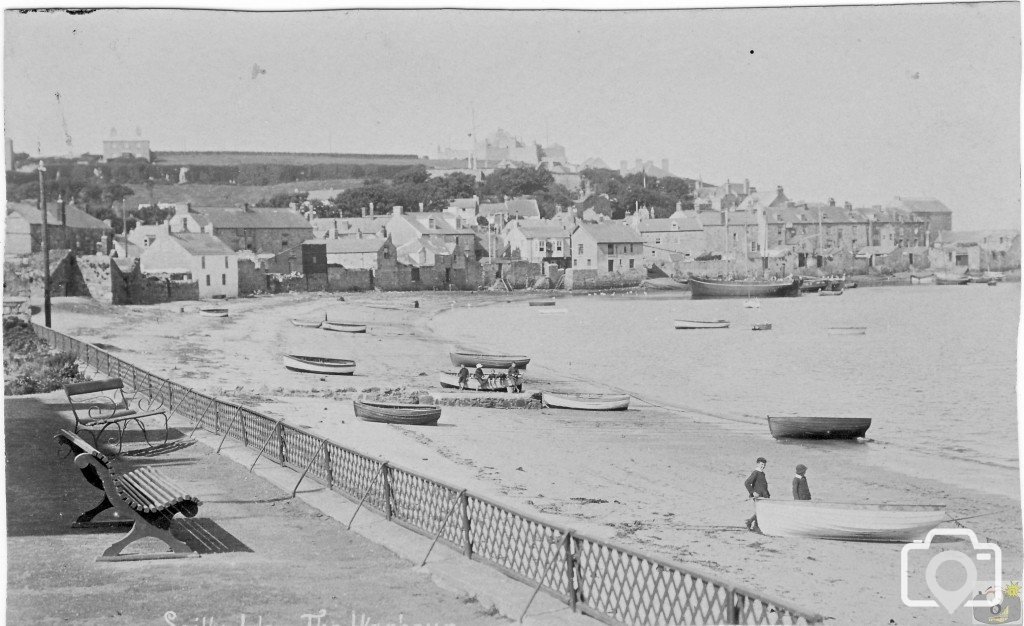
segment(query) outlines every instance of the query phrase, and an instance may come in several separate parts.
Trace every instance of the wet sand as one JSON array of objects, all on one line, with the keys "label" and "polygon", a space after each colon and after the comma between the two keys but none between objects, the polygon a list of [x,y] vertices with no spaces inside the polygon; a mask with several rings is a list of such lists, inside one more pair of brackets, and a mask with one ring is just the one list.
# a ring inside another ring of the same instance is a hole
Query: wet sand
[{"label": "wet sand", "polygon": [[[964,624],[972,619],[965,608],[949,616],[943,609],[909,609],[900,600],[900,544],[834,542],[769,537],[750,533],[741,525],[753,510],[741,484],[756,457],[765,453],[765,438],[752,436],[723,419],[692,412],[669,410],[634,401],[626,413],[445,407],[438,427],[402,427],[367,423],[354,419],[350,398],[363,390],[393,389],[439,391],[437,371],[452,368],[447,355],[456,338],[437,336],[429,322],[452,307],[474,307],[532,297],[522,294],[420,293],[347,294],[289,294],[228,301],[229,318],[200,318],[194,301],[147,307],[111,307],[76,298],[54,300],[53,326],[163,376],[304,426],[360,451],[501,500],[526,513],[741,584],[836,619],[833,623]],[[1003,550],[1004,577],[1020,579],[1021,549],[1020,501],[892,469],[892,464],[846,467],[841,474],[824,471],[837,444],[771,446],[767,473],[774,497],[789,499],[793,466],[805,463],[812,492],[843,495],[833,500],[912,503],[943,502],[954,516],[1003,511],[964,522],[982,538],[997,542]],[[321,376],[284,370],[280,357],[286,353],[351,358],[357,362],[355,376]],[[526,370],[526,392],[550,388],[596,389],[594,382],[534,364]],[[320,319],[326,313],[332,321],[369,324],[369,332],[361,335],[294,327],[289,318]],[[911,591],[923,591],[925,561],[911,563]]]}]

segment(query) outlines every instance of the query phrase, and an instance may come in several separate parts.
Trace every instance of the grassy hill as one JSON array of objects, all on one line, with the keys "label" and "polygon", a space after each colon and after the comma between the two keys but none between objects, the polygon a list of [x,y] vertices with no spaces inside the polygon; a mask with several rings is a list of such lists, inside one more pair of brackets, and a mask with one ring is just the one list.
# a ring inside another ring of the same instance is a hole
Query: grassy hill
[{"label": "grassy hill", "polygon": [[234,166],[246,164],[309,165],[335,163],[339,164],[378,165],[413,165],[425,163],[423,159],[415,155],[304,153],[247,152],[220,151],[216,152],[185,152],[153,151],[153,163],[160,165],[174,165],[197,166],[201,165],[222,166]]},{"label": "grassy hill", "polygon": [[191,203],[195,206],[240,206],[246,203],[253,204],[278,194],[319,189],[334,189],[338,191],[362,185],[363,180],[343,179],[299,181],[266,186],[214,184],[181,184],[155,185],[151,195],[145,185],[137,184],[128,185],[136,193],[125,201],[130,205],[145,204],[152,202]]}]

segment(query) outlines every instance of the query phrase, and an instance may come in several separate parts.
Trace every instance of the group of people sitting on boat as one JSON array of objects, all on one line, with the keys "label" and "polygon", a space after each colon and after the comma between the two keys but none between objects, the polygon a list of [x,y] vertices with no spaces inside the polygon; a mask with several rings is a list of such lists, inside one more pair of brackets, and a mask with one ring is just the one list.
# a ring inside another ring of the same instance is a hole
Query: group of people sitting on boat
[{"label": "group of people sitting on boat", "polygon": [[[764,472],[767,462],[764,457],[758,457],[754,471],[744,482],[750,498],[770,498],[766,476]],[[806,476],[807,467],[802,464],[798,464],[795,469],[795,473],[792,483],[793,500],[812,500]],[[757,513],[747,519],[745,524],[748,530],[761,533],[757,523]]]},{"label": "group of people sitting on boat", "polygon": [[[503,387],[510,393],[522,392],[522,377],[514,361],[504,373],[485,373],[482,364],[477,364],[472,376],[478,383],[478,388],[482,390],[488,389],[497,390]],[[462,365],[458,373],[459,388],[464,390],[469,388],[468,382],[470,377],[469,371],[466,365]]]}]

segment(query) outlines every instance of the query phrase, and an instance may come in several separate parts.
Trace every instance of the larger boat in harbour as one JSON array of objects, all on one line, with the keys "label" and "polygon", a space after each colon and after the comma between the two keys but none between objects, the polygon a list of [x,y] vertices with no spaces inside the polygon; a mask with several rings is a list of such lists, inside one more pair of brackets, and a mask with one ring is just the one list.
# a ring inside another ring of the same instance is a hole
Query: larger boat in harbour
[{"label": "larger boat in harbour", "polygon": [[749,298],[792,297],[800,295],[801,278],[791,278],[780,281],[772,281],[752,279],[748,280],[728,280],[701,278],[691,275],[689,279],[692,299],[709,298]]}]

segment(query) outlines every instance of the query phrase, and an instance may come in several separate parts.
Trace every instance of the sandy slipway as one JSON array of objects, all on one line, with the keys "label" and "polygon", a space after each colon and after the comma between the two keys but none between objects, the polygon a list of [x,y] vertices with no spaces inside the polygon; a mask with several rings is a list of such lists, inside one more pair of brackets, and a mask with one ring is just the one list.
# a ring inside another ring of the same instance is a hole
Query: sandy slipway
[{"label": "sandy slipway", "polygon": [[[835,618],[833,623],[968,624],[971,616],[907,608],[900,600],[900,545],[815,541],[760,536],[747,531],[742,523],[753,511],[741,484],[770,441],[773,495],[787,498],[789,469],[801,462],[811,468],[812,491],[844,501],[943,502],[953,515],[970,515],[1004,508],[1004,512],[970,521],[973,529],[1003,547],[1003,563],[1021,563],[1021,512],[983,488],[957,488],[938,478],[923,478],[894,469],[883,444],[864,446],[863,462],[834,471],[830,448],[776,444],[767,433],[752,436],[748,426],[697,410],[673,410],[633,401],[628,412],[600,413],[533,408],[503,409],[445,405],[438,427],[402,427],[361,422],[352,415],[351,397],[364,389],[401,390],[399,394],[438,395],[437,372],[452,369],[448,354],[453,346],[499,352],[516,352],[516,345],[462,345],[456,336],[438,336],[430,329],[446,310],[487,306],[538,295],[436,292],[345,294],[344,302],[329,294],[292,294],[227,301],[231,316],[217,319],[197,316],[197,303],[174,303],[150,307],[109,307],[78,299],[54,300],[53,328],[94,344],[155,373],[308,428],[352,448],[503,501],[567,527],[681,563]],[[602,385],[587,380],[585,371],[554,371],[535,359],[525,372],[525,397],[543,390],[602,391]],[[279,358],[287,352],[356,360],[355,376],[319,376],[285,371]],[[321,319],[326,312],[331,320],[369,325],[367,334],[334,333],[292,326],[290,318]],[[923,585],[925,562],[911,566],[912,585]],[[900,461],[910,466],[918,461],[910,454]],[[688,404],[700,407],[699,394]],[[627,390],[643,398],[643,390]]]}]

